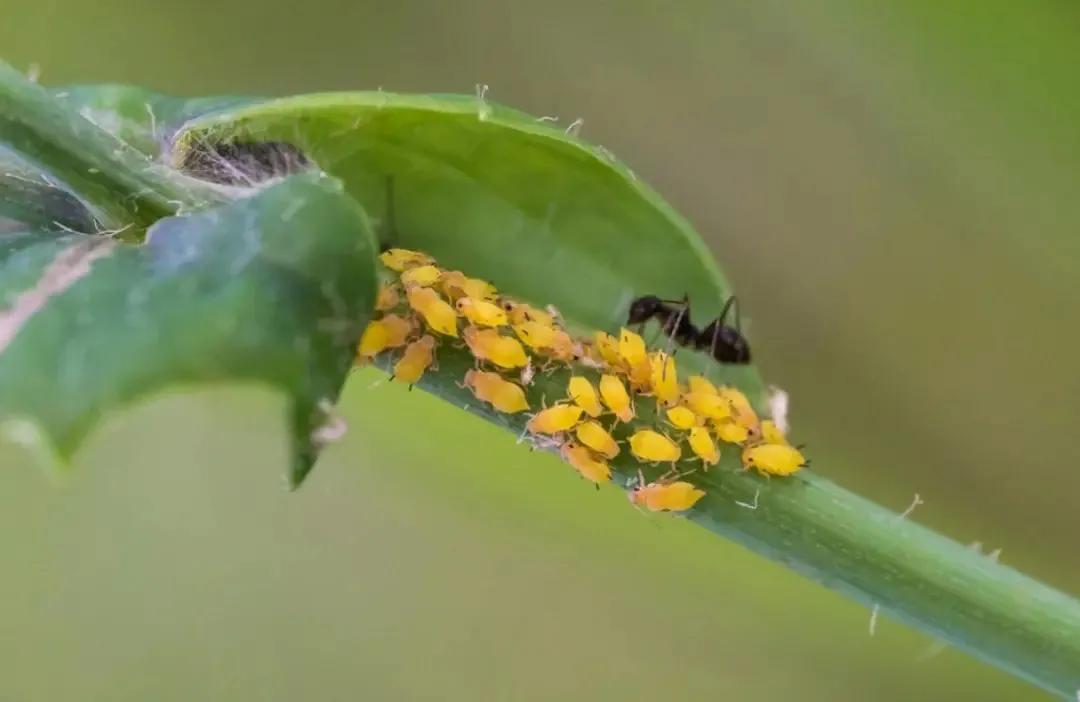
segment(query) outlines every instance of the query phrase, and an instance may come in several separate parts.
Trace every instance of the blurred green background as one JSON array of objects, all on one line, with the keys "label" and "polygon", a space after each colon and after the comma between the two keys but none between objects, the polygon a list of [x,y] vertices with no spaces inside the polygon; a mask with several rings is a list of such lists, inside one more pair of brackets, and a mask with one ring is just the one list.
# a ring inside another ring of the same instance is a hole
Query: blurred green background
[{"label": "blurred green background", "polygon": [[[44,83],[127,81],[174,94],[287,93],[334,89],[465,92],[487,82],[491,98],[534,113],[585,119],[582,136],[612,149],[694,221],[739,289],[763,374],[792,393],[795,437],[809,444],[816,469],[899,512],[919,493],[926,502],[912,517],[960,540],[1003,549],[1002,560],[1070,592],[1079,592],[1078,527],[1080,380],[1075,361],[1080,314],[1080,199],[1074,194],[1080,173],[1079,8],[1063,2],[742,2],[622,3],[235,1],[175,4],[113,0],[1,0],[3,57],[20,67],[39,63]],[[549,457],[527,453],[514,439],[421,393],[408,393],[369,371],[353,375],[342,406],[351,427],[297,494],[287,494],[280,399],[254,387],[167,396],[109,420],[81,453],[71,485],[57,490],[10,452],[1,455],[0,700],[224,700],[877,699],[1044,699],[1033,689],[882,617],[872,638],[868,611],[778,566],[677,520],[643,518],[616,490],[593,491]]]}]

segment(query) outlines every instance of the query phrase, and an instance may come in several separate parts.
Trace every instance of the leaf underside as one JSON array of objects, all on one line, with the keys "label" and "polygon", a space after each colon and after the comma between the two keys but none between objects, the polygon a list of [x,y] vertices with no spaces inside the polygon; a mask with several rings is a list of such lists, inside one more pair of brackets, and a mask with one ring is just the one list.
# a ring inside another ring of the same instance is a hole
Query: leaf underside
[{"label": "leaf underside", "polygon": [[0,236],[0,296],[10,303],[0,314],[0,428],[7,439],[32,444],[36,455],[64,463],[102,414],[170,386],[223,381],[258,381],[277,387],[290,396],[293,451],[292,482],[297,485],[310,468],[317,451],[310,437],[322,420],[319,402],[333,403],[353,359],[355,343],[372,309],[374,290],[374,244],[364,214],[333,180],[312,175],[293,178],[247,198],[190,216],[167,218],[153,226],[144,245],[125,244],[98,236],[39,230],[18,231]]}]

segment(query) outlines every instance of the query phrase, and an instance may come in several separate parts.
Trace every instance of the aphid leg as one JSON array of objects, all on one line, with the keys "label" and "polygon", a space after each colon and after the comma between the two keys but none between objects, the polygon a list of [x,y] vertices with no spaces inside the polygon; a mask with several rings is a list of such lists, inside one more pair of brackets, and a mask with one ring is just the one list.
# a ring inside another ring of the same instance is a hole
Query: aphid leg
[{"label": "aphid leg", "polygon": [[736,500],[735,504],[748,509],[755,510],[758,508],[760,493],[760,486],[755,492],[754,499],[752,504]]}]

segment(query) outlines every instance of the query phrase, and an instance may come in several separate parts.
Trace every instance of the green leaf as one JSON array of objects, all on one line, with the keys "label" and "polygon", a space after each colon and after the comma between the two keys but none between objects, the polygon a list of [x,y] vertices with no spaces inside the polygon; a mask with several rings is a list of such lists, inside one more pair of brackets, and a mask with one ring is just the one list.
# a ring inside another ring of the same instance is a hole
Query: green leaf
[{"label": "green leaf", "polygon": [[221,189],[185,176],[161,164],[87,119],[73,106],[66,104],[0,61],[0,146],[40,172],[48,175],[51,181],[75,196],[90,209],[95,220],[106,229],[116,230],[134,227],[137,234],[163,216],[214,205],[227,199]]},{"label": "green leaf", "polygon": [[446,266],[462,268],[526,299],[555,303],[566,316],[591,327],[611,329],[623,322],[629,301],[644,292],[675,298],[688,294],[702,320],[717,314],[731,290],[693,228],[635,174],[607,152],[523,113],[470,97],[405,95],[370,92],[296,96],[222,110],[190,120],[177,134],[172,163],[181,167],[207,147],[236,140],[286,142],[299,147],[323,169],[337,176],[378,222],[381,243],[417,248],[433,254]]},{"label": "green leaf", "polygon": [[157,158],[174,130],[186,120],[205,113],[253,102],[258,98],[225,96],[221,97],[179,98],[156,93],[140,87],[116,84],[66,86],[51,92],[86,119],[151,158]]},{"label": "green leaf", "polygon": [[[692,228],[634,174],[605,152],[523,114],[469,97],[353,93],[295,97],[238,107],[197,117],[182,127],[174,144],[173,163],[179,167],[230,144],[285,141],[303,149],[318,165],[344,180],[347,189],[378,215],[382,242],[433,253],[443,265],[494,281],[501,289],[536,302],[556,304],[578,329],[614,329],[624,320],[629,301],[636,295],[690,296],[697,321],[704,322],[717,312],[730,290]],[[854,597],[1058,694],[1073,694],[1080,686],[1080,603],[852,494],[807,470],[787,479],[768,480],[741,470],[738,451],[728,446],[721,464],[706,473],[693,461],[678,466],[708,493],[687,518]],[[437,367],[419,385],[521,435],[526,417],[493,413],[456,384],[473,361],[463,350],[443,346]],[[680,351],[681,367],[707,368],[716,377],[739,386],[760,404],[762,383],[753,367],[717,367],[698,356]],[[565,396],[567,371],[540,377],[529,391],[532,407]],[[624,454],[615,464],[616,482],[629,489],[642,468],[650,480],[663,470],[642,466]],[[650,401],[638,400],[638,413],[648,423],[656,420]],[[391,358],[378,361],[389,370]]]},{"label": "green leaf", "polygon": [[[180,127],[171,145],[172,165],[213,175],[206,163],[290,143],[345,183],[345,188],[376,215],[381,243],[428,251],[445,266],[494,281],[503,291],[537,302],[556,304],[576,330],[615,329],[624,320],[628,304],[635,295],[690,296],[696,320],[701,324],[717,313],[731,290],[688,223],[612,155],[529,116],[473,97],[396,95],[378,92],[316,95],[247,103],[192,117]],[[789,479],[767,480],[741,470],[737,452],[728,447],[720,466],[688,476],[708,494],[686,517],[826,584],[1063,696],[1080,689],[1080,605],[1074,600],[860,498],[806,470]],[[473,360],[461,349],[443,346],[438,369],[428,372],[420,386],[520,434],[526,418],[490,412],[456,384]],[[762,384],[754,367],[719,366],[684,350],[678,355],[681,368],[707,369],[715,377],[738,386],[760,405]],[[566,370],[540,375],[529,393],[532,404],[565,396]],[[617,484],[630,488],[642,466],[624,455],[615,464]],[[642,421],[656,420],[650,401],[638,401]],[[643,467],[651,480],[660,470]],[[700,466],[683,462],[683,472]],[[387,369],[392,359],[378,359]]]},{"label": "green leaf", "polygon": [[290,481],[297,486],[309,470],[319,447],[312,435],[326,419],[319,404],[333,402],[353,361],[355,344],[374,304],[374,241],[363,211],[331,179],[310,174],[287,180],[250,197],[190,216],[167,218],[153,226],[144,245],[130,245],[102,237],[39,231],[0,235],[0,324],[0,437],[25,444],[45,462],[60,468],[103,414],[170,387],[221,381],[250,381],[271,384],[290,396],[293,457]]},{"label": "green leaf", "polygon": [[98,230],[98,224],[89,210],[73,195],[49,179],[46,175],[24,163],[14,155],[0,147],[0,232],[21,228],[40,229],[70,229],[75,231],[90,232]]}]

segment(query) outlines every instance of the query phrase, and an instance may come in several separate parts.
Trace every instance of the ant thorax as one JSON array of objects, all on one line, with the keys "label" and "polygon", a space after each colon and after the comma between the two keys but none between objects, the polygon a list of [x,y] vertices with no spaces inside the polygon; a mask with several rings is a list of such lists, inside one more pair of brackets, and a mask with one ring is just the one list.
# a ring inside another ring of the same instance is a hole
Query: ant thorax
[{"label": "ant thorax", "polygon": [[[703,329],[699,329],[691,322],[688,296],[679,301],[663,300],[653,295],[646,295],[635,299],[630,306],[626,325],[641,325],[654,318],[660,323],[663,334],[679,346],[707,351],[717,362],[731,364],[745,364],[750,362],[751,355],[748,342],[740,330],[737,300],[734,296],[728,298],[719,317],[712,321]],[[735,326],[730,326],[725,323],[729,312],[734,312]]]}]

